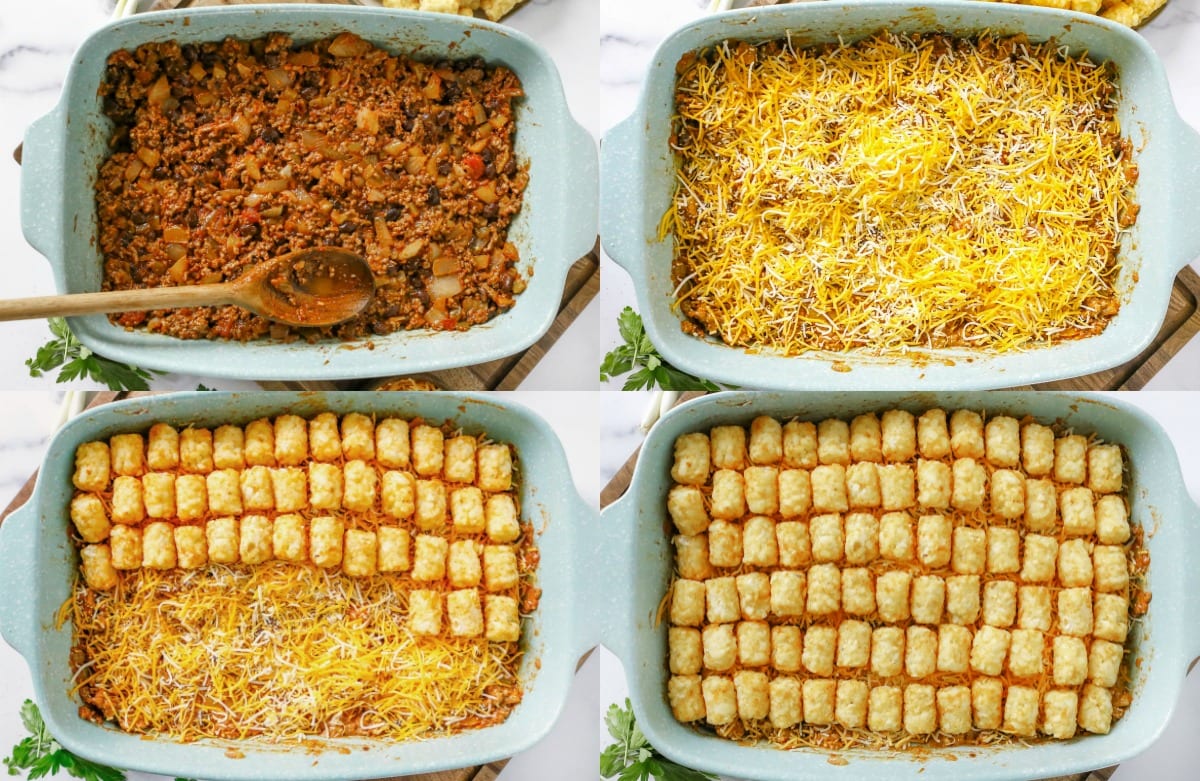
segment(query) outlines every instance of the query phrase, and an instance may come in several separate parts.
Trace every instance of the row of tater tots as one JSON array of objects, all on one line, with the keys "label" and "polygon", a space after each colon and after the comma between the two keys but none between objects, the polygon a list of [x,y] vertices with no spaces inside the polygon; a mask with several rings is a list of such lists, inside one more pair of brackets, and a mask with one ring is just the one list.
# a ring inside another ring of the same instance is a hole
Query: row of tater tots
[{"label": "row of tater tots", "polygon": [[699,432],[682,435],[675,442],[675,460],[671,473],[677,483],[692,485],[706,484],[713,470],[743,470],[755,464],[810,469],[823,465],[849,466],[853,463],[904,463],[919,457],[926,460],[984,460],[995,469],[1022,469],[1027,476],[1051,478],[1058,483],[1086,485],[1098,494],[1121,491],[1122,469],[1120,450],[1116,446],[1093,443],[1081,435],[1056,436],[1050,427],[1005,416],[991,417],[985,424],[982,414],[968,410],[956,410],[949,417],[943,409],[931,409],[917,417],[907,411],[893,409],[880,414],[863,414],[848,422],[831,418],[817,423],[793,420],[785,424],[763,415],[751,422],[749,437],[742,425],[716,426],[707,434]]},{"label": "row of tater tots", "polygon": [[741,670],[731,675],[692,675],[671,677],[668,693],[676,717],[682,721],[706,720],[715,726],[727,725],[739,718],[748,722],[767,720],[775,729],[788,729],[803,724],[818,726],[837,725],[886,733],[904,731],[911,735],[924,735],[939,731],[956,736],[975,730],[999,730],[1028,738],[1040,733],[1062,740],[1076,736],[1077,726],[1094,733],[1107,733],[1111,727],[1113,708],[1111,690],[1089,683],[1081,691],[1056,689],[1040,692],[1036,686],[1007,685],[999,678],[979,678],[966,685],[936,686],[928,684],[874,685],[858,680],[780,676],[772,678],[756,670]]}]

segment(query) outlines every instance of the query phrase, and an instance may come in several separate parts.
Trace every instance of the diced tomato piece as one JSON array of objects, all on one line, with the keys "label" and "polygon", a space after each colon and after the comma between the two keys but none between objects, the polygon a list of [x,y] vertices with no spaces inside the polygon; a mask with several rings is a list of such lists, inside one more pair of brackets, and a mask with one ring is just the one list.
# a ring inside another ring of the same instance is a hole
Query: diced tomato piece
[{"label": "diced tomato piece", "polygon": [[485,168],[485,164],[482,158],[476,154],[467,154],[463,160],[463,164],[469,177],[474,180],[476,180],[483,176]]},{"label": "diced tomato piece", "polygon": [[244,222],[254,224],[261,223],[261,215],[258,209],[255,207],[253,208],[244,208],[241,214],[241,218]]}]

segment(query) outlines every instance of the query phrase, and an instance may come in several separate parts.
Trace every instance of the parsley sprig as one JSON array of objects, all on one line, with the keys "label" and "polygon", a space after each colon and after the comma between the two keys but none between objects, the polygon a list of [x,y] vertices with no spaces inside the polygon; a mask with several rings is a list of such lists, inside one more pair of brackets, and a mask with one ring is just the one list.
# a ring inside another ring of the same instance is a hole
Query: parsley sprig
[{"label": "parsley sprig", "polygon": [[619,332],[624,343],[606,354],[600,368],[600,379],[605,382],[615,376],[631,372],[624,382],[623,390],[635,390],[659,387],[665,390],[680,391],[696,390],[719,391],[721,387],[710,381],[697,378],[670,365],[661,357],[647,335],[641,317],[630,307],[625,307],[618,317]]},{"label": "parsley sprig", "polygon": [[3,760],[9,775],[19,775],[21,770],[28,770],[27,779],[35,779],[55,775],[62,771],[85,781],[124,781],[126,777],[122,771],[95,763],[76,756],[61,747],[49,732],[36,705],[27,698],[20,709],[21,720],[30,736],[22,740],[13,747],[11,755]]},{"label": "parsley sprig", "polygon": [[25,361],[32,377],[41,377],[46,372],[59,367],[57,382],[62,383],[88,377],[107,386],[111,390],[146,390],[153,373],[137,367],[112,361],[93,352],[77,340],[64,319],[55,317],[48,320],[49,328],[54,338],[38,349],[36,356]]},{"label": "parsley sprig", "polygon": [[653,778],[662,781],[716,781],[715,776],[681,766],[658,753],[649,743],[637,725],[628,697],[623,708],[615,704],[610,705],[605,720],[609,733],[616,741],[603,750],[600,756],[600,776],[605,779],[616,778],[620,781],[648,781]]}]

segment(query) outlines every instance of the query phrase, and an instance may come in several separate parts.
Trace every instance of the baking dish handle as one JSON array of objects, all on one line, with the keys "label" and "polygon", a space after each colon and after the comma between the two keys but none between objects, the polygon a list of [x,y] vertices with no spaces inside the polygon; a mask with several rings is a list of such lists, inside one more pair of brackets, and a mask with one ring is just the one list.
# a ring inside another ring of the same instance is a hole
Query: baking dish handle
[{"label": "baking dish handle", "polygon": [[627,495],[603,510],[582,536],[576,570],[582,574],[582,604],[579,611],[583,650],[602,644],[624,660],[628,658],[628,644],[632,637],[633,618],[634,534],[635,505]]},{"label": "baking dish handle", "polygon": [[640,113],[635,113],[614,127],[605,135],[600,148],[600,220],[601,242],[606,253],[636,280],[643,278],[639,271],[644,251],[639,245],[643,238],[635,234],[642,221],[638,216],[643,207],[643,166],[640,158],[638,133],[643,121]]},{"label": "baking dish handle", "polygon": [[33,596],[33,577],[30,571],[32,562],[36,561],[35,538],[37,527],[37,516],[34,510],[34,504],[31,500],[10,514],[0,528],[0,571],[8,591],[0,601],[0,636],[21,655],[28,659],[36,638],[33,606],[30,601]]},{"label": "baking dish handle", "polygon": [[23,140],[20,189],[21,227],[26,240],[36,249],[48,258],[54,258],[58,253],[52,249],[54,242],[62,240],[63,227],[61,218],[63,206],[62,179],[61,172],[64,165],[64,146],[63,133],[58,129],[65,127],[64,108],[60,102],[52,111],[33,122],[26,130]]},{"label": "baking dish handle", "polygon": [[1200,132],[1180,119],[1178,162],[1174,165],[1177,185],[1174,201],[1173,223],[1183,232],[1181,256],[1176,263],[1180,268],[1200,258],[1200,212],[1196,207],[1197,184],[1200,180]]},{"label": "baking dish handle", "polygon": [[567,119],[567,137],[570,148],[569,158],[580,161],[577,167],[569,171],[564,190],[568,230],[566,234],[568,266],[593,251],[598,233],[598,159],[595,139],[588,131],[572,119]]}]

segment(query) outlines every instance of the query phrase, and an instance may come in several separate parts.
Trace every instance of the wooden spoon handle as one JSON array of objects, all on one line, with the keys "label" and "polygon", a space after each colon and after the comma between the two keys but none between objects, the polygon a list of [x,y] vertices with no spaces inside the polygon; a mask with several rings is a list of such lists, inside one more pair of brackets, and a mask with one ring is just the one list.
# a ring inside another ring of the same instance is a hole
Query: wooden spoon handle
[{"label": "wooden spoon handle", "polygon": [[115,312],[138,311],[236,303],[237,289],[233,283],[216,284],[59,295],[0,301],[0,321]]}]

